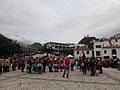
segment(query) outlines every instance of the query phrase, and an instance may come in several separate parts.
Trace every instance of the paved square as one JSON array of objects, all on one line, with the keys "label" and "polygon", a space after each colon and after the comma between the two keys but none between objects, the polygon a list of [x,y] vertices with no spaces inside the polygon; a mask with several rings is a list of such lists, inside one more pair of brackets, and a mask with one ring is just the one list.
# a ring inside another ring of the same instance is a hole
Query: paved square
[{"label": "paved square", "polygon": [[23,73],[18,70],[17,71],[13,71],[0,75],[0,90],[120,90],[120,72],[115,69],[104,69],[104,74],[97,76],[89,76],[89,72],[88,71],[87,75],[83,75],[78,69],[75,69],[75,71],[70,72],[70,76],[69,79],[61,77],[63,72],[51,72],[53,73],[48,72],[41,74],[43,75],[33,74]]}]

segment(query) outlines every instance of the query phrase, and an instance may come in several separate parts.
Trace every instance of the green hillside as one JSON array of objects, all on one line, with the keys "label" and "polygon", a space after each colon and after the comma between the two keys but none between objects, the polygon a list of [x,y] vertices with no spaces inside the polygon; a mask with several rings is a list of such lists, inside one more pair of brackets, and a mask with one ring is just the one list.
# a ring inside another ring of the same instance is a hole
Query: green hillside
[{"label": "green hillside", "polygon": [[0,35],[0,56],[10,56],[16,53],[20,53],[20,48],[21,48],[19,44],[17,43],[15,42],[17,41],[14,41],[8,38],[1,34]]}]

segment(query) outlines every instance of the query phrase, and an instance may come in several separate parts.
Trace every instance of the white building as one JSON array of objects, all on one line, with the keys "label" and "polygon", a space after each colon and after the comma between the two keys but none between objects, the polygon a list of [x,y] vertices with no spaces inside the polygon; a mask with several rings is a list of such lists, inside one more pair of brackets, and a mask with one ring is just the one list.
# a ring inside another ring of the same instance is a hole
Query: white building
[{"label": "white building", "polygon": [[105,58],[109,58],[107,57],[111,58],[115,58],[113,59],[120,58],[120,46],[105,46],[104,48],[103,46],[103,51],[104,55],[102,56]]},{"label": "white building", "polygon": [[95,40],[94,45],[94,56],[97,57],[102,57],[103,55],[103,51],[102,53],[103,48],[102,50],[103,46],[103,42],[101,42],[97,41],[97,43]]},{"label": "white building", "polygon": [[117,34],[112,37],[107,39],[108,38],[104,38],[103,41],[95,41],[94,44],[94,56],[97,57],[110,58],[115,58],[113,59],[120,58],[120,34]]},{"label": "white building", "polygon": [[[76,48],[74,52],[74,57],[78,59],[83,57],[84,55],[87,59],[88,58],[92,57],[92,50],[89,48],[87,48],[89,47],[83,44],[78,44],[81,46],[77,47]],[[77,46],[78,46],[78,45],[77,44]]]},{"label": "white building", "polygon": [[43,45],[47,47],[47,48],[51,48],[54,49],[54,54],[59,54],[59,55],[64,52],[62,51],[65,50],[76,48],[75,47],[73,43],[64,43],[52,42],[48,42]]}]

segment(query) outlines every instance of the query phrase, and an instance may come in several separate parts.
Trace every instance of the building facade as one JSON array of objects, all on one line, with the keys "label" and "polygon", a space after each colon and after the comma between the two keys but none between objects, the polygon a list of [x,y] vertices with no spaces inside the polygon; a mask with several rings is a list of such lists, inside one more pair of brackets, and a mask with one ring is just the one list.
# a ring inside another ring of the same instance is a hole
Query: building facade
[{"label": "building facade", "polygon": [[88,58],[92,57],[92,51],[89,47],[88,49],[88,46],[83,44],[79,44],[78,46],[77,44],[74,52],[74,57],[78,59],[81,58]]},{"label": "building facade", "polygon": [[87,58],[95,56],[93,57],[101,58],[99,57],[106,59],[111,58],[115,59],[119,58],[120,60],[120,34],[117,34],[112,37],[108,38],[104,38],[100,40],[94,41],[93,42],[93,50],[92,50],[87,46],[83,44],[77,44],[75,47],[74,56],[75,58],[79,58],[83,56],[83,52],[84,54]]},{"label": "building facade", "polygon": [[102,53],[103,47],[103,43],[98,41],[94,42],[94,57],[99,57],[103,56],[103,51]]},{"label": "building facade", "polygon": [[94,53],[95,57],[101,57],[106,59],[111,58],[115,59],[120,58],[120,34],[118,34],[114,35],[114,36],[109,38],[105,38],[101,41],[95,41],[94,44]]},{"label": "building facade", "polygon": [[48,42],[43,45],[47,47],[47,48],[51,48],[54,49],[54,54],[62,54],[63,52],[63,50],[74,49],[75,47],[73,43],[64,43],[52,42]]}]

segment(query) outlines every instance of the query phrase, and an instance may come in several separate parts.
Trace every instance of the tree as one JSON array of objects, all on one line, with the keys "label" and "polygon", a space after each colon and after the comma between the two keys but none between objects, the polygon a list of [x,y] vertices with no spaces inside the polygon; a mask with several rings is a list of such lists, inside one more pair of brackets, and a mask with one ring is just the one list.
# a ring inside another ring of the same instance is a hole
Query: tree
[{"label": "tree", "polygon": [[16,53],[20,53],[20,49],[22,47],[18,44],[17,43],[17,42],[7,38],[1,34],[0,35],[0,56],[4,56],[5,57],[10,56]]},{"label": "tree", "polygon": [[45,53],[47,53],[47,55],[50,54],[54,54],[54,49],[51,47],[47,48],[46,46],[43,46],[41,50],[40,48],[40,52]]},{"label": "tree", "polygon": [[74,50],[72,49],[65,49],[61,51],[61,54],[64,56],[70,55],[74,55]]}]

